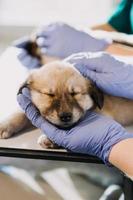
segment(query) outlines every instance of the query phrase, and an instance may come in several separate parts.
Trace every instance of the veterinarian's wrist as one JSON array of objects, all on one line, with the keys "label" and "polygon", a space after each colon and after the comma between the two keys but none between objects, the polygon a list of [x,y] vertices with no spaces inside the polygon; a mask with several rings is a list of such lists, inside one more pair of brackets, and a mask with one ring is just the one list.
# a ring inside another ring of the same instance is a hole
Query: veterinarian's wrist
[{"label": "veterinarian's wrist", "polygon": [[118,44],[110,44],[105,50],[105,52],[109,53],[113,55],[129,56],[133,56],[133,52],[132,48],[128,47],[124,45]]},{"label": "veterinarian's wrist", "polygon": [[115,164],[112,161],[112,156],[113,154],[111,153],[114,153],[114,149],[116,148],[113,148],[122,142],[126,140],[133,139],[133,134],[126,132],[124,128],[122,127],[118,128],[120,127],[116,128],[115,128],[117,132],[115,132],[114,136],[113,133],[110,132],[109,134],[110,136],[108,137],[110,137],[108,141],[104,141],[104,144],[102,149],[104,150],[100,152],[103,154],[97,157],[103,158],[102,159],[106,165],[111,166],[109,165]]},{"label": "veterinarian's wrist", "polygon": [[[109,157],[109,162],[113,164],[112,165],[116,166],[118,168],[126,174],[128,174],[128,176],[133,177],[133,158],[132,154],[133,150],[133,136],[132,138],[128,138],[124,140],[121,141],[112,147]],[[132,135],[133,135],[133,133],[129,133]]]}]

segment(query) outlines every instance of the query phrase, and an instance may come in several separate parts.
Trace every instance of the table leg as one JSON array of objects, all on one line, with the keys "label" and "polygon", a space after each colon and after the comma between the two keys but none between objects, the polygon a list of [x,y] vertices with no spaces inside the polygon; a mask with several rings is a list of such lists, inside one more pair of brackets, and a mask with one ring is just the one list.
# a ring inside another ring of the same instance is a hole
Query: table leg
[{"label": "table leg", "polygon": [[123,188],[125,199],[126,200],[133,200],[133,181],[128,178],[125,176],[124,179],[123,184]]}]

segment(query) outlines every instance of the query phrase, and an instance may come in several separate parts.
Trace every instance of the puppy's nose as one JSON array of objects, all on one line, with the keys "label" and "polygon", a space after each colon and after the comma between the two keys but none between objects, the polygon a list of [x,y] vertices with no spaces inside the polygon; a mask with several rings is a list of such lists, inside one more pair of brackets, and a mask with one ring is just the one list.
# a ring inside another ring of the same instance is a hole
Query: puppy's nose
[{"label": "puppy's nose", "polygon": [[72,114],[69,112],[62,112],[62,114],[61,112],[59,116],[61,121],[63,122],[67,122],[71,121],[72,117]]}]

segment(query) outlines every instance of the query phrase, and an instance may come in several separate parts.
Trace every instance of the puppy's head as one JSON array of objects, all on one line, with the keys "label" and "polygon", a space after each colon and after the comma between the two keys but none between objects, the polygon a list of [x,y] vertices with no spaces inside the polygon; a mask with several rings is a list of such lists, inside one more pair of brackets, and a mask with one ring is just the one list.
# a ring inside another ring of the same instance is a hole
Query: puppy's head
[{"label": "puppy's head", "polygon": [[56,61],[51,63],[47,64],[41,68],[33,71],[29,77],[26,83],[30,89],[31,93],[32,100],[33,102],[39,110],[42,116],[52,123],[61,127],[67,127],[71,126],[75,123],[85,114],[87,110],[95,108],[97,105],[100,109],[103,104],[103,96],[101,92],[96,88],[90,80],[87,80],[70,64],[59,61]]}]

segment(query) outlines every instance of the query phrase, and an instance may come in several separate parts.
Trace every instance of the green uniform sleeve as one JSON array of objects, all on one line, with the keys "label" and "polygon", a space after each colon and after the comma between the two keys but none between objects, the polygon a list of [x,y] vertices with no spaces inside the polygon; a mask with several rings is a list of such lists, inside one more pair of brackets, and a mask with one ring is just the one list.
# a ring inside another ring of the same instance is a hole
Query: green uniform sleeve
[{"label": "green uniform sleeve", "polygon": [[131,34],[133,34],[133,0],[122,0],[115,10],[113,14],[109,19],[108,22],[111,26],[117,30],[117,31],[126,33]]}]

